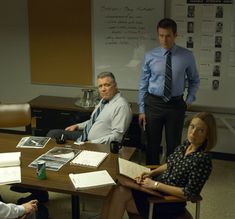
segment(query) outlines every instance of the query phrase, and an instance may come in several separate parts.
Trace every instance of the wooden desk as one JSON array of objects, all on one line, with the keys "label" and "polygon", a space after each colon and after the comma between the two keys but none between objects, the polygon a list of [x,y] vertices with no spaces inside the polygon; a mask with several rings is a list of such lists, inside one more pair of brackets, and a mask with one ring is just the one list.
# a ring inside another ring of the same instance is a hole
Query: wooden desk
[{"label": "wooden desk", "polygon": [[[71,194],[72,208],[72,218],[76,219],[80,217],[79,204],[79,196],[87,196],[105,199],[113,188],[112,186],[108,186],[96,188],[80,191],[75,190],[68,176],[69,173],[79,173],[97,170],[107,170],[114,180],[116,180],[118,169],[118,161],[117,163],[118,155],[116,154],[109,154],[99,167],[95,169],[76,166],[71,165],[67,164],[58,171],[51,171],[47,170],[47,180],[38,180],[36,176],[36,169],[27,167],[31,162],[39,156],[55,146],[64,146],[62,145],[57,145],[55,141],[50,140],[44,149],[34,149],[26,148],[22,149],[16,148],[17,144],[22,137],[22,135],[0,134],[0,152],[21,151],[21,167],[22,181],[20,185],[30,188],[34,188],[42,190]],[[106,152],[110,152],[108,145],[96,144],[87,144],[80,146],[75,145],[71,142],[66,143],[69,144],[76,148],[83,149],[93,150]],[[119,156],[129,160],[133,154],[135,150],[134,148],[125,147],[120,150]]]}]

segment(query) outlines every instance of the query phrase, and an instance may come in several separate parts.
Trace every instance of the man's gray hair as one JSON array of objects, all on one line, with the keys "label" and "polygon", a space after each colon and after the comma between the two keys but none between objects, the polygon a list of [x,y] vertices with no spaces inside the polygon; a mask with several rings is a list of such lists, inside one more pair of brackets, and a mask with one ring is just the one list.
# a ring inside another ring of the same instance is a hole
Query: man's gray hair
[{"label": "man's gray hair", "polygon": [[112,72],[102,72],[98,74],[97,79],[108,77],[112,78],[113,82],[116,83],[116,81],[115,77]]}]

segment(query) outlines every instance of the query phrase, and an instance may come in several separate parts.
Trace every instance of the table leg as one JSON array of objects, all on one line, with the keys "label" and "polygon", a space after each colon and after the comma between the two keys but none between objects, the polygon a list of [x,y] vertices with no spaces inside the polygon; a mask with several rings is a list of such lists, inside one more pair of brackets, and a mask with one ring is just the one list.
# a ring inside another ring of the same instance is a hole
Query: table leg
[{"label": "table leg", "polygon": [[75,195],[71,195],[72,213],[72,219],[80,219],[80,205],[79,196]]}]

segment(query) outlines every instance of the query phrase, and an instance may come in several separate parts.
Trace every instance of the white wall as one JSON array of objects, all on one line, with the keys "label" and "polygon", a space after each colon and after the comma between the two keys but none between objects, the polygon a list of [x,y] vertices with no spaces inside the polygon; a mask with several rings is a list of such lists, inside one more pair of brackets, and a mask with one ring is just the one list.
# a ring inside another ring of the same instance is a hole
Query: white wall
[{"label": "white wall", "polygon": [[[74,97],[81,96],[81,88],[72,86],[53,86],[47,85],[31,84],[30,71],[29,39],[28,36],[27,13],[27,0],[0,0],[0,102],[26,102],[39,95],[46,95],[63,96]],[[235,99],[230,97],[235,95],[232,91],[229,98],[224,98],[224,92],[218,92],[210,93],[208,98],[205,90],[199,90],[195,104],[210,106],[215,106],[231,107],[235,108]],[[136,102],[138,91],[122,90],[123,95],[131,102]],[[229,87],[235,88],[233,85],[229,85]],[[227,86],[223,87],[226,91]]]},{"label": "white wall", "polygon": [[[36,85],[31,83],[30,74],[29,41],[28,37],[27,20],[27,0],[0,0],[0,102],[10,103],[13,102],[26,102],[40,95],[50,95],[59,96],[76,97],[81,95],[81,88],[77,87],[61,86]],[[221,151],[227,153],[234,153],[234,147],[229,143],[231,138],[228,137],[226,133],[225,142],[223,138],[222,140],[224,144],[218,144],[221,146],[215,151]],[[137,91],[122,90],[123,95],[131,102],[135,102],[137,98]],[[198,98],[198,102],[200,105],[200,98],[203,98],[204,94],[199,92]],[[223,96],[220,97],[216,96],[213,98],[218,98],[227,99]],[[225,134],[223,134],[219,136],[225,136]],[[230,94],[234,96],[234,93]],[[228,134],[231,137],[231,133]]]},{"label": "white wall", "polygon": [[[40,95],[66,96],[71,97],[76,97],[82,95],[80,87],[64,86],[55,86],[32,84],[31,85],[30,62],[27,17],[27,0],[0,0],[0,101],[5,103],[18,102],[26,102]],[[127,96],[130,101],[136,101],[136,92],[130,91],[131,92],[123,91],[123,95]]]}]

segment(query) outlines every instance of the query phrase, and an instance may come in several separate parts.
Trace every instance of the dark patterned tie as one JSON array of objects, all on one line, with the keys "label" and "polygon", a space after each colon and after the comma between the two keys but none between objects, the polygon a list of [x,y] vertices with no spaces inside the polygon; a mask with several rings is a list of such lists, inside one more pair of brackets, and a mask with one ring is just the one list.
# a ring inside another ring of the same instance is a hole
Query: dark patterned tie
[{"label": "dark patterned tie", "polygon": [[164,92],[163,96],[163,100],[166,102],[168,102],[171,98],[171,89],[172,77],[172,73],[171,56],[171,51],[167,51],[166,65],[165,76]]},{"label": "dark patterned tie", "polygon": [[81,136],[75,141],[78,142],[82,142],[87,141],[88,134],[92,126],[95,122],[98,116],[103,109],[106,103],[107,105],[108,101],[106,100],[102,100],[101,104],[100,105],[94,113],[86,125]]}]

